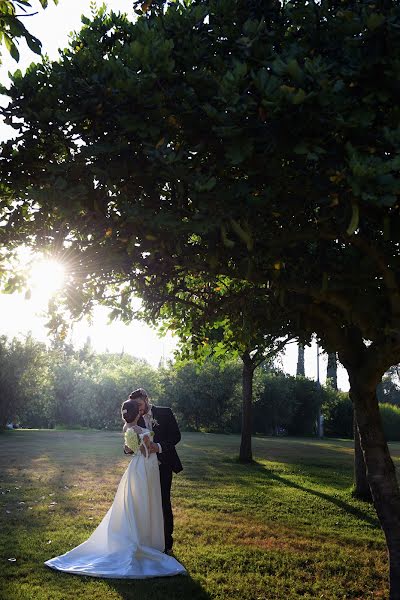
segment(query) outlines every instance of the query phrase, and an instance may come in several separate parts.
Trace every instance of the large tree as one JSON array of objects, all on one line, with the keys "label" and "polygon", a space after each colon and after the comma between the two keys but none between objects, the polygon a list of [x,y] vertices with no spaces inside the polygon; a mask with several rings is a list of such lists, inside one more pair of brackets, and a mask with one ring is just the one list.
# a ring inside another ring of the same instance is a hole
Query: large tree
[{"label": "large tree", "polygon": [[71,283],[68,302],[76,315],[98,298],[123,311],[133,291],[171,285],[193,272],[207,278],[222,275],[252,284],[254,294],[264,298],[267,332],[270,305],[278,300],[283,309],[294,312],[291,332],[301,336],[315,332],[326,351],[335,351],[348,372],[360,439],[375,507],[386,536],[390,559],[391,599],[400,598],[400,492],[382,429],[375,389],[385,371],[400,360],[400,255],[399,176],[400,156],[398,58],[400,46],[400,7],[397,2],[348,0],[265,2],[232,0],[175,2],[164,12],[156,10],[160,1],[134,24],[119,16],[102,14],[86,26],[55,65],[45,62],[14,78],[5,119],[16,128],[17,139],[2,147],[2,240],[8,245],[31,241],[38,247],[52,247],[70,263]]}]

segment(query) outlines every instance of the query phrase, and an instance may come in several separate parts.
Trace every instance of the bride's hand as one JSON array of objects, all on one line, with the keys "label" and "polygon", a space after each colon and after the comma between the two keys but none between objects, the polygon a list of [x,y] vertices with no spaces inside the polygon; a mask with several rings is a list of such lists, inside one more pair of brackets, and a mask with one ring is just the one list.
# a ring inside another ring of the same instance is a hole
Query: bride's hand
[{"label": "bride's hand", "polygon": [[159,448],[157,443],[151,442],[149,448],[151,454],[153,453],[157,453],[159,452]]}]

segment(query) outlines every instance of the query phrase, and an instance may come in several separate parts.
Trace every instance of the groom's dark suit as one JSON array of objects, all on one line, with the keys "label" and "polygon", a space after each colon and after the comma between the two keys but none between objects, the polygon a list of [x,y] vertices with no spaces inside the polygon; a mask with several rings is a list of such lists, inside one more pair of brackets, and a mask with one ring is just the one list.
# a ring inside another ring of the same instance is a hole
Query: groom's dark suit
[{"label": "groom's dark suit", "polygon": [[[173,516],[170,496],[172,481],[172,472],[179,473],[183,468],[181,462],[176,451],[175,446],[180,440],[181,436],[179,428],[171,409],[167,407],[161,407],[152,405],[151,410],[153,418],[157,423],[153,423],[154,438],[154,442],[160,444],[162,452],[157,454],[159,462],[160,478],[165,536],[165,546],[167,550],[171,549],[173,544]],[[145,423],[142,416],[138,421],[139,426],[145,427]]]}]

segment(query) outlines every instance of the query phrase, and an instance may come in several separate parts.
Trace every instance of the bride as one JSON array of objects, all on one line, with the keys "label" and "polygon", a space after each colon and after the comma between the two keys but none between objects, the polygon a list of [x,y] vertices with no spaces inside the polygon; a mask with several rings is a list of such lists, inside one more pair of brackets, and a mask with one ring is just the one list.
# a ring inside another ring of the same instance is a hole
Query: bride
[{"label": "bride", "polygon": [[147,452],[151,439],[151,432],[138,426],[139,406],[137,401],[130,399],[122,404],[122,413],[124,420],[125,443],[134,451],[133,457],[120,482],[112,505],[98,527],[86,541],[68,552],[45,562],[48,567],[68,573],[109,578],[130,578],[137,579],[185,574],[185,569],[175,558],[164,553],[164,531],[159,472],[157,454]]}]

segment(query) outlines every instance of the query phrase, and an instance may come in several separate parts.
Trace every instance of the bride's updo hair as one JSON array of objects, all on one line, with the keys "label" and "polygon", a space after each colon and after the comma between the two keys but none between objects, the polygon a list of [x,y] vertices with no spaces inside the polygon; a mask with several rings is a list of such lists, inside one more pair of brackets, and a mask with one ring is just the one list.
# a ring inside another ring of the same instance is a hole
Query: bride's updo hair
[{"label": "bride's updo hair", "polygon": [[122,417],[127,423],[132,423],[137,416],[139,412],[139,405],[137,400],[129,398],[128,400],[124,401],[121,407],[121,411]]},{"label": "bride's updo hair", "polygon": [[142,388],[137,388],[139,389],[134,390],[129,396],[130,399],[134,400],[134,399],[138,400],[141,399],[148,400],[148,395],[146,391]]}]

